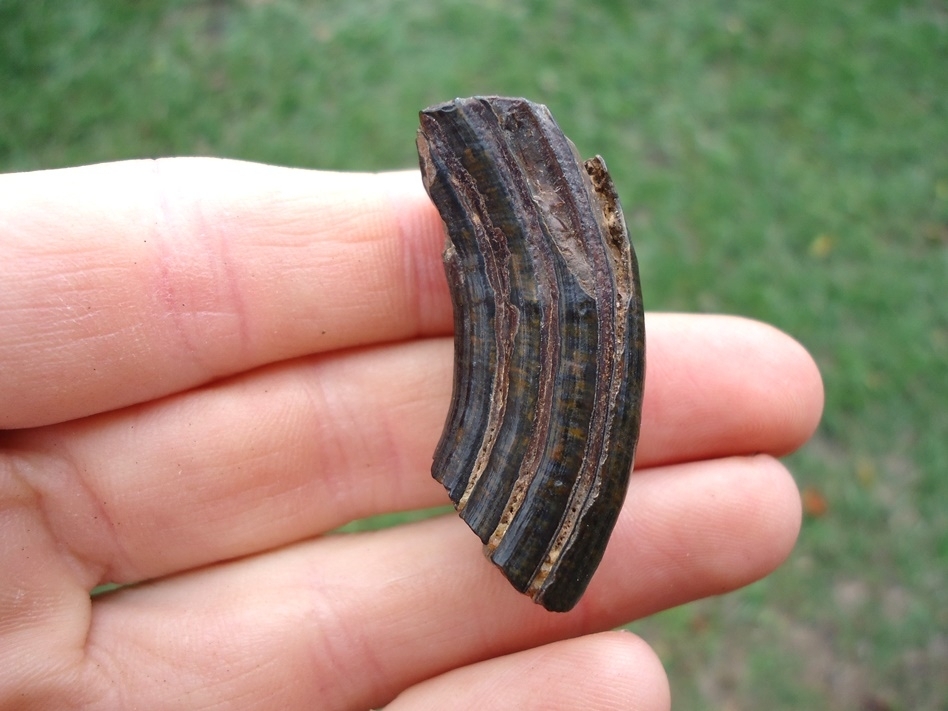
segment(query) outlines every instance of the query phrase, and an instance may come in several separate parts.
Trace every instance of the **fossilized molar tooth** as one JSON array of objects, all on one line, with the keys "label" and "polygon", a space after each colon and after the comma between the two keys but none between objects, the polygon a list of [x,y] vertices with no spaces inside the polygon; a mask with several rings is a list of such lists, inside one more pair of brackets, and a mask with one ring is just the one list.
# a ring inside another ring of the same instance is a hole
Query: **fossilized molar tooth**
[{"label": "fossilized molar tooth", "polygon": [[446,487],[459,513],[485,544],[485,552],[517,589],[552,611],[568,611],[578,602],[601,559],[625,497],[639,431],[644,375],[644,321],[637,266],[613,183],[600,156],[583,162],[544,106],[520,98],[478,97],[459,99],[422,110],[417,144],[425,186],[446,225],[447,239],[443,257],[454,309],[455,353],[453,396],[442,436],[434,455],[432,474]]}]

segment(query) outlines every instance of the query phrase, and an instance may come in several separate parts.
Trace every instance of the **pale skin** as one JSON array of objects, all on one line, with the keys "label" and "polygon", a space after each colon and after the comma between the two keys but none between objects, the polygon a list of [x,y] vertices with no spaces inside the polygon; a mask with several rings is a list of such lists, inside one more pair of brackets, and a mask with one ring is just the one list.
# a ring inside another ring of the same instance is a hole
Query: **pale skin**
[{"label": "pale skin", "polygon": [[[442,227],[416,172],[375,175],[332,174],[205,159],[173,159],[0,176],[0,676],[0,709],[53,709],[391,709],[668,709],[671,695],[660,662],[644,640],[611,628],[672,606],[739,588],[773,571],[790,553],[800,526],[800,503],[792,477],[776,458],[799,447],[814,432],[822,407],[822,384],[813,360],[793,339],[766,325],[734,317],[649,314],[643,430],[627,502],[601,566],[579,606],[568,614],[549,613],[516,592],[481,554],[479,540],[453,515],[364,535],[324,535],[354,518],[448,503],[428,469],[451,395],[451,308],[441,266]],[[107,581],[136,586],[90,600],[90,590]]]}]

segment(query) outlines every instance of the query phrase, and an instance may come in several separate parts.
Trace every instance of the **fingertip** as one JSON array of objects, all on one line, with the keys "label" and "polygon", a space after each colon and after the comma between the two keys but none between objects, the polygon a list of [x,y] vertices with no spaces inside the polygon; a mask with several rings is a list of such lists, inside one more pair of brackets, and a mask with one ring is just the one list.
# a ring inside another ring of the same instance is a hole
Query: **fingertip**
[{"label": "fingertip", "polygon": [[637,635],[627,630],[616,630],[595,635],[600,648],[602,667],[608,669],[603,679],[603,685],[615,690],[615,708],[667,710],[671,707],[671,690],[663,664],[657,654],[647,642]]},{"label": "fingertip", "polygon": [[729,320],[735,332],[734,340],[747,355],[743,367],[736,369],[737,376],[748,381],[754,387],[752,393],[759,405],[757,409],[759,428],[771,433],[771,446],[765,451],[778,456],[794,450],[808,440],[819,423],[823,406],[823,387],[821,375],[815,361],[803,345],[789,334],[770,324],[743,317],[718,317]]},{"label": "fingertip", "polygon": [[594,618],[618,624],[700,598],[726,593],[754,582],[773,572],[791,553],[800,530],[801,506],[796,484],[784,465],[772,456],[761,454],[671,465],[639,472],[631,481],[628,499],[600,568],[580,606],[585,603]]},{"label": "fingertip", "polygon": [[761,549],[761,556],[758,562],[762,577],[781,565],[791,553],[798,538],[802,522],[802,506],[798,487],[791,473],[779,460],[767,455],[759,455],[750,459],[750,464],[757,470],[755,475],[746,477],[748,489],[746,503],[748,510],[748,522],[751,527],[751,535],[771,542],[770,548]]},{"label": "fingertip", "polygon": [[458,668],[409,688],[387,707],[394,710],[409,709],[517,708],[625,710],[666,711],[670,708],[670,693],[668,681],[661,663],[654,651],[640,638],[630,632],[615,631],[569,639]]},{"label": "fingertip", "polygon": [[821,419],[825,402],[825,394],[822,376],[815,359],[801,343],[785,333],[779,332],[789,342],[787,346],[788,362],[787,370],[796,385],[790,392],[789,411],[797,413],[795,430],[797,446],[807,441],[815,432]]},{"label": "fingertip", "polygon": [[799,342],[773,326],[744,317],[717,315],[653,314],[648,321],[648,364],[639,466],[766,452],[779,457],[799,447],[812,435],[820,420],[823,404],[823,383],[814,360]]},{"label": "fingertip", "polygon": [[802,514],[799,493],[792,475],[778,459],[766,454],[719,461],[722,476],[718,480],[717,493],[706,500],[705,518],[707,522],[703,535],[712,541],[715,554],[702,569],[713,590],[724,592],[743,587],[767,576],[779,567],[792,552],[799,534]]}]

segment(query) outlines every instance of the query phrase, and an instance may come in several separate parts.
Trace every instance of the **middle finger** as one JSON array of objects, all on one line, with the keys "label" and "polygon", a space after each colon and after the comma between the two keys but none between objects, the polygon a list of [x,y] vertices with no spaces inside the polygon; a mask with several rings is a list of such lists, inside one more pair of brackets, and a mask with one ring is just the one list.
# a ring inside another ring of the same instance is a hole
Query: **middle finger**
[{"label": "middle finger", "polygon": [[[426,472],[446,412],[450,387],[451,342],[445,338],[293,361],[164,400],[68,424],[10,434],[12,449],[31,463],[23,472],[56,469],[57,476],[37,476],[33,482],[60,524],[56,534],[84,559],[98,563],[97,582],[134,582],[272,548],[336,528],[350,520],[374,514],[447,503],[446,493]],[[735,319],[658,316],[650,319],[650,365],[638,467],[756,452],[782,453],[806,437],[811,423],[787,404],[787,388],[779,385],[802,361],[787,338],[759,324]],[[758,351],[786,355],[755,360]],[[741,356],[749,359],[746,367],[732,367]],[[701,382],[687,375],[701,372]]]}]

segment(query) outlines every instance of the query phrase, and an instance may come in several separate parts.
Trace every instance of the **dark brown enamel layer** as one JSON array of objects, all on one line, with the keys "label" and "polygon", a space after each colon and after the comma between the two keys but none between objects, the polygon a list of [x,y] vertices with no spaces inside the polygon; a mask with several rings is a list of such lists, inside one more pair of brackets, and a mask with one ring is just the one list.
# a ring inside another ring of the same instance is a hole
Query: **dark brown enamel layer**
[{"label": "dark brown enamel layer", "polygon": [[625,497],[639,429],[644,375],[644,323],[636,261],[612,182],[600,157],[583,162],[544,106],[521,99],[474,96],[422,110],[418,147],[424,182],[448,229],[444,260],[454,308],[455,330],[455,366],[452,402],[432,468],[433,475],[444,484],[462,517],[483,540],[486,552],[516,588],[552,611],[567,611],[577,603],[599,563]]}]

